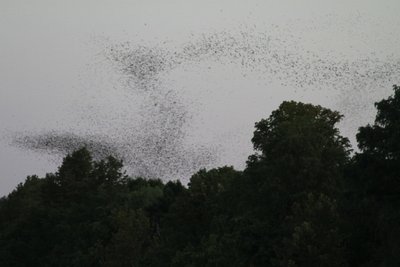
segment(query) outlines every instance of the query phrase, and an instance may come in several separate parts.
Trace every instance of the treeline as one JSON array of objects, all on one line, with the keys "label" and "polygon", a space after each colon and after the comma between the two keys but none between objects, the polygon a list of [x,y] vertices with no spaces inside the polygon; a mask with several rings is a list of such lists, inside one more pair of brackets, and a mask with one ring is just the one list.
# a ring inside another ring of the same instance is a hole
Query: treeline
[{"label": "treeline", "polygon": [[0,266],[256,266],[311,266],[400,266],[400,86],[394,86],[394,95],[377,103],[377,116],[374,124],[360,128],[357,137],[359,152],[352,154],[348,139],[340,135],[335,125],[343,118],[339,113],[319,106],[294,102],[284,102],[268,118],[256,123],[252,141],[257,152],[249,157],[245,171],[237,171],[230,167],[200,171],[192,176],[187,188],[178,181],[163,183],[162,181],[128,177],[122,170],[122,162],[112,157],[95,162],[85,147],[65,157],[57,173],[42,178],[30,176],[11,193],[0,200]]}]

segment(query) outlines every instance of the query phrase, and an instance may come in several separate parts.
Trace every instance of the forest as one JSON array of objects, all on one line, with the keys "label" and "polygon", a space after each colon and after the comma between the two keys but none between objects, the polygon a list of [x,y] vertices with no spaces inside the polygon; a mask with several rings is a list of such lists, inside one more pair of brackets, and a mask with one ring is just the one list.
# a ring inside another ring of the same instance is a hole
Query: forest
[{"label": "forest", "polygon": [[255,153],[249,156],[244,170],[239,171],[227,166],[209,170],[203,169],[194,174],[186,186],[178,180],[165,181],[128,176],[124,171],[123,162],[113,156],[94,161],[89,150],[84,147],[66,156],[58,170],[43,177],[29,176],[8,195],[0,198],[0,266],[10,267],[17,266],[266,266],[296,267],[339,266],[400,266],[400,86],[393,85],[393,95],[375,103],[377,114],[374,122],[359,128],[356,136],[358,148],[352,148],[348,139],[341,135],[337,125],[343,117],[340,113],[320,106],[285,100],[269,117],[256,123],[252,141]]}]

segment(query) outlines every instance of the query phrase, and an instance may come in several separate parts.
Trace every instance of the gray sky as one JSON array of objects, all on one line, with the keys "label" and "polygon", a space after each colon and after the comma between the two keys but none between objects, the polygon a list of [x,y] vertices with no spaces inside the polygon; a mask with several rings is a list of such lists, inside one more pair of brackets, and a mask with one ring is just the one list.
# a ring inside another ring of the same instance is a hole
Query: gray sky
[{"label": "gray sky", "polygon": [[[296,100],[320,104],[343,112],[347,116],[341,126],[342,132],[352,138],[357,127],[371,121],[374,115],[372,103],[390,94],[392,84],[398,83],[400,68],[400,2],[395,0],[375,1],[232,1],[129,1],[115,0],[111,1],[0,0],[0,195],[8,193],[29,174],[43,175],[47,172],[54,172],[60,163],[60,150],[33,149],[12,144],[16,136],[54,136],[66,143],[65,135],[78,139],[82,137],[104,144],[118,142],[116,149],[130,165],[128,171],[134,174],[185,179],[199,167],[212,167],[226,164],[241,168],[251,151],[250,139],[255,121],[265,117],[284,100]],[[144,78],[133,74],[138,63],[145,72],[161,65],[159,70]],[[170,168],[185,169],[178,173]],[[144,158],[148,163],[141,163],[139,158]],[[159,163],[159,157],[168,158]]]}]

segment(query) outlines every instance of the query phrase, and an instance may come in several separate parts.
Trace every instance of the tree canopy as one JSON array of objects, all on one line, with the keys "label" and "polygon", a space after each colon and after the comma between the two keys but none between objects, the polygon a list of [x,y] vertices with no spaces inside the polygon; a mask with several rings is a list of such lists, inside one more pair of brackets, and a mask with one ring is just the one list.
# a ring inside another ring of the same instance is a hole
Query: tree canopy
[{"label": "tree canopy", "polygon": [[400,86],[394,86],[394,95],[376,103],[377,115],[374,124],[361,127],[357,135],[359,150],[352,155],[349,140],[340,134],[337,124],[343,117],[340,113],[320,106],[291,101],[282,103],[270,116],[256,123],[252,142],[256,153],[249,156],[246,167],[242,172],[226,166],[209,170],[203,169],[194,174],[186,186],[177,181],[163,181],[128,176],[123,169],[123,162],[111,156],[101,160],[93,160],[90,151],[84,147],[66,156],[57,172],[48,174],[44,177],[30,176],[7,196],[0,199],[0,266],[283,266],[287,267],[332,266],[400,266]]}]

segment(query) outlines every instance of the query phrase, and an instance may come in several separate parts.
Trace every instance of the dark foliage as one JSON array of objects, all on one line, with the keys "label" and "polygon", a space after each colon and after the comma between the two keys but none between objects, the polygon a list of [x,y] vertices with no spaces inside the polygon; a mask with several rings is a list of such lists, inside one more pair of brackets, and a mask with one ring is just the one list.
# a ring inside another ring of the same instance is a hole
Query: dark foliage
[{"label": "dark foliage", "polygon": [[192,176],[187,188],[178,181],[163,183],[162,181],[128,177],[123,171],[123,163],[112,156],[98,162],[93,160],[89,151],[85,147],[65,157],[57,173],[42,178],[30,176],[12,192],[0,200],[0,266],[291,266],[400,266],[400,87],[394,85],[394,95],[377,103],[378,113],[374,124],[360,128],[357,138],[360,150],[351,157],[349,141],[341,135],[335,125],[343,118],[339,113],[319,106],[294,102],[284,102],[268,118],[256,123],[252,140],[256,153],[250,156],[245,170],[241,172],[228,167],[200,171]]},{"label": "dark foliage", "polygon": [[394,86],[394,95],[375,104],[378,111],[374,124],[361,127],[356,137],[361,151],[354,156],[352,162],[348,168],[348,190],[345,195],[344,206],[348,230],[348,241],[349,247],[348,252],[350,263],[354,266],[400,266],[400,86]]}]

